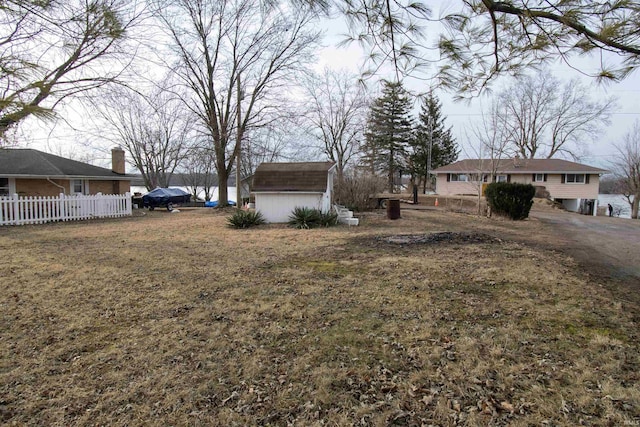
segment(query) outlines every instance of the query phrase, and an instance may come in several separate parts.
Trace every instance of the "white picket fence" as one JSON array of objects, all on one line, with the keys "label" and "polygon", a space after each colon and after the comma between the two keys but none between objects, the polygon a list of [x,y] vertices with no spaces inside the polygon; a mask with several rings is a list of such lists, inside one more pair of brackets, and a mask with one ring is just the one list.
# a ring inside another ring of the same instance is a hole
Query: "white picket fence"
[{"label": "white picket fence", "polygon": [[95,195],[67,195],[61,194],[56,197],[20,197],[16,194],[11,197],[0,197],[0,225],[13,225],[36,224],[59,221],[83,220],[95,218],[130,216],[132,212],[132,202],[130,193],[119,195],[103,195],[99,193]]}]

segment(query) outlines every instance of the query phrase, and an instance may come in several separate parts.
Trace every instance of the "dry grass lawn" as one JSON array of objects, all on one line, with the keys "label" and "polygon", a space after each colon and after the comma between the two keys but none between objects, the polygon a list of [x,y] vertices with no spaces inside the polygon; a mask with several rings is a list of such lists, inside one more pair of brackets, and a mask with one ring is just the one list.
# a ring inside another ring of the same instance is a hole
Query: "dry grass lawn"
[{"label": "dry grass lawn", "polygon": [[[301,231],[273,225],[238,231],[226,227],[227,211],[187,210],[175,215],[160,210],[128,219],[0,228],[0,423],[12,425],[204,425],[438,425],[637,425],[640,421],[640,365],[637,302],[616,300],[601,280],[582,272],[573,260],[543,242],[551,233],[534,220],[517,223],[444,212],[403,210],[403,218],[394,222],[374,213],[362,219],[361,226]],[[424,236],[436,232],[462,232],[451,235]]]}]

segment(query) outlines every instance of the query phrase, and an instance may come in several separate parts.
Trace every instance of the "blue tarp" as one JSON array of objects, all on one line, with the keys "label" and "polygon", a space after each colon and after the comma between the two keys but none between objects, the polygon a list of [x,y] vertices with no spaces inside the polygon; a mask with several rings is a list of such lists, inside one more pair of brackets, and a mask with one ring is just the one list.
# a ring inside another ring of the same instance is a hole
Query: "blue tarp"
[{"label": "blue tarp", "polygon": [[166,206],[170,203],[176,204],[189,202],[191,198],[190,193],[178,188],[156,188],[143,196],[143,207],[149,207]]},{"label": "blue tarp", "polygon": [[[205,202],[205,207],[217,207],[218,205],[218,201],[209,201]],[[236,205],[235,201],[231,200],[228,200],[228,204],[232,206],[234,206]]]}]

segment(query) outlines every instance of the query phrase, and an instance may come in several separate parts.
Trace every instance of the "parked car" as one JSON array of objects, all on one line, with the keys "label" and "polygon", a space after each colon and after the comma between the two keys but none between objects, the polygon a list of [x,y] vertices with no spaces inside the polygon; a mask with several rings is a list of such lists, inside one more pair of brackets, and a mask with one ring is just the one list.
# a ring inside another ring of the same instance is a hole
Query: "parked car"
[{"label": "parked car", "polygon": [[153,210],[157,207],[166,207],[168,211],[172,211],[175,205],[190,202],[191,194],[181,189],[168,187],[170,188],[157,188],[144,195],[142,198],[143,203],[143,207],[147,207],[151,210]]}]

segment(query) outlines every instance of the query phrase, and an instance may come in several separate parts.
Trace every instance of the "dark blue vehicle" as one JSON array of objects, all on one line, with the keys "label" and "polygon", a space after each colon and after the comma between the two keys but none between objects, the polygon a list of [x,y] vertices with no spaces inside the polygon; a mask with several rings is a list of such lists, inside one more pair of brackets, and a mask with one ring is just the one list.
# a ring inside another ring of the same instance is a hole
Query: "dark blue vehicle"
[{"label": "dark blue vehicle", "polygon": [[147,207],[151,210],[153,210],[157,207],[166,207],[168,211],[172,211],[175,204],[188,203],[191,199],[191,194],[179,188],[156,188],[143,196],[142,199],[143,203],[143,207]]}]

